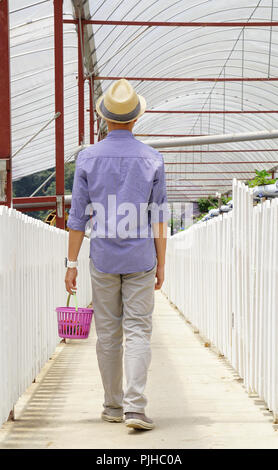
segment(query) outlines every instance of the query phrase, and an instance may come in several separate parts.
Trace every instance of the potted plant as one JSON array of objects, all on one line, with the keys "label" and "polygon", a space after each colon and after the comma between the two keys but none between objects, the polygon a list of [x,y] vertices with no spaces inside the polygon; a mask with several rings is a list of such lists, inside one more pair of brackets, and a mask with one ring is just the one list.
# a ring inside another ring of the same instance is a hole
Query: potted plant
[{"label": "potted plant", "polygon": [[259,186],[263,186],[275,183],[276,181],[277,180],[268,178],[272,175],[265,170],[258,171],[260,170],[255,170],[256,174],[256,175],[252,180],[248,181],[248,186],[252,188],[253,187]]}]

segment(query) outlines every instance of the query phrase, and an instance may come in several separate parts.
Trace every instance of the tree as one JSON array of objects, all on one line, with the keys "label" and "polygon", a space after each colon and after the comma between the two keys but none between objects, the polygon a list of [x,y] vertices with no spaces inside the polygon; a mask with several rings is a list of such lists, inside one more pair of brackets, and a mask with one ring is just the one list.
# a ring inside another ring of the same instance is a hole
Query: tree
[{"label": "tree", "polygon": [[[55,168],[50,169],[41,171],[37,173],[30,175],[24,177],[17,181],[13,182],[13,197],[27,197],[31,195],[53,172]],[[65,163],[65,194],[71,194],[72,190],[75,166],[75,162]],[[50,181],[45,184],[35,196],[48,196],[56,194],[56,190],[55,175],[50,180]],[[37,219],[44,220],[46,217],[49,211],[34,211],[32,212],[28,212],[28,215]]]}]

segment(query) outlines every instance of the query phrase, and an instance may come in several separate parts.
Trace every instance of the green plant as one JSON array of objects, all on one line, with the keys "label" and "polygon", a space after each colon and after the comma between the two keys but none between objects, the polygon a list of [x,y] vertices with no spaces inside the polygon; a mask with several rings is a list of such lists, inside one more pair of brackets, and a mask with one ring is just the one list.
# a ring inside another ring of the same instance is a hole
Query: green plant
[{"label": "green plant", "polygon": [[210,197],[208,198],[200,198],[197,202],[200,213],[207,213],[210,209],[218,207],[218,200],[215,198]]},{"label": "green plant", "polygon": [[199,217],[194,218],[194,223],[195,223],[201,220],[205,215],[205,213],[203,213],[198,216]]},{"label": "green plant", "polygon": [[233,198],[229,197],[222,196],[221,199],[222,204],[225,205]]},{"label": "green plant", "polygon": [[275,179],[269,179],[268,177],[272,176],[266,170],[262,170],[260,171],[256,170],[255,169],[256,175],[252,180],[248,181],[248,186],[250,187],[261,186],[274,183],[277,180]]},{"label": "green plant", "polygon": [[[218,207],[218,199],[216,198],[209,197],[207,198],[201,198],[197,201],[200,213],[200,215],[199,216],[194,218],[194,223],[195,223],[201,220],[207,214],[209,210],[214,209]],[[221,201],[223,205],[225,205],[232,199],[231,197],[221,196]]]}]

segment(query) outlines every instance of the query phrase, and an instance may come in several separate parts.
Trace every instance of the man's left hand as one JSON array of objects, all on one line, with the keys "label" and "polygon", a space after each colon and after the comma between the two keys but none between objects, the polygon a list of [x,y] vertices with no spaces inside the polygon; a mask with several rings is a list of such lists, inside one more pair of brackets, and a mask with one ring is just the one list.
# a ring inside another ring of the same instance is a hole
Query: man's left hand
[{"label": "man's left hand", "polygon": [[159,290],[161,288],[164,281],[164,265],[157,265],[156,278],[157,280],[155,286],[155,290]]}]

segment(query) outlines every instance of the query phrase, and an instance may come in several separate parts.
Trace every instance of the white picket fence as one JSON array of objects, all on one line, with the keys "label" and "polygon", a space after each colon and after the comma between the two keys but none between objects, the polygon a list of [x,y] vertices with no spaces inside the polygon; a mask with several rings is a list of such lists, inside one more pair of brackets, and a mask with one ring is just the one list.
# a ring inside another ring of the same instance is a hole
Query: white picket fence
[{"label": "white picket fence", "polygon": [[268,200],[253,207],[252,191],[243,184],[234,180],[233,185],[233,210],[229,213],[225,214],[201,224],[196,224],[186,231],[178,233],[169,239],[166,258],[166,277],[163,289],[167,296],[200,333],[204,338],[212,343],[229,361],[242,379],[249,393],[256,393],[265,401],[267,408],[273,412],[275,423],[278,417],[278,320],[276,311],[278,303],[278,199]]},{"label": "white picket fence", "polygon": [[[0,424],[6,421],[17,400],[20,396],[33,381],[45,363],[49,360],[61,338],[58,337],[56,307],[66,305],[67,295],[64,284],[65,271],[64,259],[67,254],[68,233],[25,215],[15,210],[0,205],[0,362]],[[79,256],[79,263],[77,283],[78,291],[78,302],[80,306],[87,306],[91,300],[91,289],[89,271],[89,239],[84,239]]]}]

